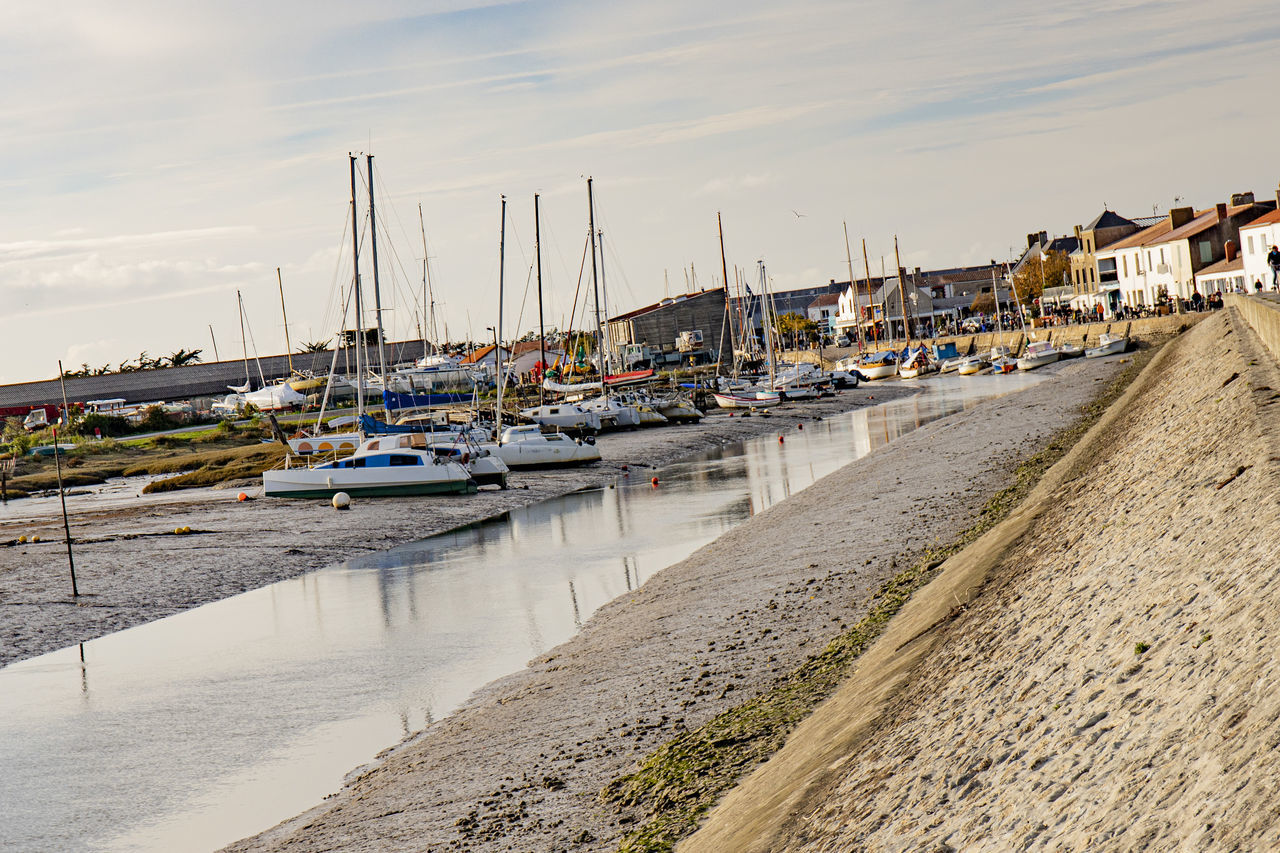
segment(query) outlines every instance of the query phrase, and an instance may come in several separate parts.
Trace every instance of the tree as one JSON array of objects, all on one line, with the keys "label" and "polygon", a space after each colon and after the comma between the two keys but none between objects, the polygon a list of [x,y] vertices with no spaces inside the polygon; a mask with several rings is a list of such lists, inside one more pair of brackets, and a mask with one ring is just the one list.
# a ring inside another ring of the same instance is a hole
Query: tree
[{"label": "tree", "polygon": [[196,349],[190,350],[180,349],[164,359],[159,360],[162,362],[167,361],[169,367],[179,367],[200,362],[203,349]]},{"label": "tree", "polygon": [[1018,301],[1028,306],[1041,297],[1045,288],[1059,286],[1065,281],[1070,281],[1070,258],[1065,252],[1051,250],[1044,255],[1043,266],[1037,258],[1030,259],[1013,278],[1013,284],[1016,289]]},{"label": "tree", "polygon": [[818,328],[815,322],[794,312],[789,312],[777,318],[777,330],[779,335],[790,341],[790,345],[795,348],[801,335],[807,340],[816,340]]},{"label": "tree", "polygon": [[299,353],[306,354],[324,352],[328,350],[330,346],[329,341],[311,341],[302,343]]}]

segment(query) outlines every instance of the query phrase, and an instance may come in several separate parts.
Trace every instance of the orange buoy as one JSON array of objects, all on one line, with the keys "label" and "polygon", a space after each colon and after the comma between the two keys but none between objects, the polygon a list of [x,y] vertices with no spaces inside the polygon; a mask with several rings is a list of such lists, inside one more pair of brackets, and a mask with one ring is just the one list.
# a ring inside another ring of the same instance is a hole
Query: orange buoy
[{"label": "orange buoy", "polygon": [[657,487],[659,484],[659,478],[655,476],[651,478],[651,483],[653,487]]},{"label": "orange buoy", "polygon": [[245,492],[240,492],[237,497],[237,502],[244,502],[248,500],[248,496]]},{"label": "orange buoy", "polygon": [[621,470],[625,472],[629,470],[629,466],[627,464],[623,464],[620,466]]},{"label": "orange buoy", "polygon": [[804,428],[802,423],[801,423],[797,425],[798,430],[803,431]]},{"label": "orange buoy", "polygon": [[784,437],[780,435],[779,437],[778,435],[778,440],[780,444],[784,443]]}]

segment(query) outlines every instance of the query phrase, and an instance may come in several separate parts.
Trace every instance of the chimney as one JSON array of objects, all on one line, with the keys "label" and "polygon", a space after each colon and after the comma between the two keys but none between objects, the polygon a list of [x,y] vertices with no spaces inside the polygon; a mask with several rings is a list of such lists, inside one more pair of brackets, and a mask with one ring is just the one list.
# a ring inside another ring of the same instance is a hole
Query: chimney
[{"label": "chimney", "polygon": [[1170,209],[1169,216],[1171,229],[1176,229],[1189,222],[1194,218],[1194,209],[1190,207],[1183,207]]},{"label": "chimney", "polygon": [[1217,218],[1220,223],[1227,218],[1227,207],[1226,203],[1220,203],[1222,202],[1216,204],[1216,208]]},{"label": "chimney", "polygon": [[1246,192],[1242,193],[1233,193],[1230,202],[1231,206],[1251,205],[1255,203],[1255,197],[1253,192]]},{"label": "chimney", "polygon": [[1280,209],[1280,187],[1277,188],[1276,196],[1278,209]]},{"label": "chimney", "polygon": [[1229,262],[1235,260],[1238,254],[1238,247],[1234,240],[1227,240],[1224,245],[1225,253],[1225,260]]},{"label": "chimney", "polygon": [[[1027,234],[1027,249],[1030,249],[1036,245],[1038,238],[1038,234]],[[1280,191],[1278,191],[1278,195],[1280,195]]]},{"label": "chimney", "polygon": [[1076,225],[1074,228],[1074,236],[1078,242],[1082,242],[1082,226]]}]

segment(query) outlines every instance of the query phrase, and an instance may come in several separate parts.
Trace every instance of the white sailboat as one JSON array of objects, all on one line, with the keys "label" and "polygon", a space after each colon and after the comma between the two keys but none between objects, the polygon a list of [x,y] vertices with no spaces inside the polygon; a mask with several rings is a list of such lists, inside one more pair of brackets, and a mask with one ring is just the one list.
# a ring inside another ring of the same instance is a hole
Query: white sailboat
[{"label": "white sailboat", "polygon": [[[263,472],[264,495],[271,497],[314,498],[330,497],[339,492],[355,495],[375,496],[422,495],[475,491],[476,484],[467,468],[458,462],[443,458],[428,450],[401,446],[403,436],[386,436],[367,440],[350,456],[312,466],[292,467],[292,456],[286,456],[285,468]],[[350,167],[353,253],[353,281],[357,338],[364,338],[359,269],[359,239],[355,156],[350,156]],[[356,347],[357,392],[356,396],[357,424],[364,413],[364,387],[365,373],[362,356],[364,340],[359,340]]]}]

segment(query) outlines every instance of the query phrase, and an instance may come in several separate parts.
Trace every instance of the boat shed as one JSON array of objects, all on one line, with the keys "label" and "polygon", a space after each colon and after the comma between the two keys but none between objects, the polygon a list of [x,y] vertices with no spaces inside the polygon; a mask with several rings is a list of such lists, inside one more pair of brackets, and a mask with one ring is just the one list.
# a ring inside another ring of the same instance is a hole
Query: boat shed
[{"label": "boat shed", "polygon": [[628,344],[645,346],[656,353],[670,354],[689,351],[690,343],[698,337],[692,333],[700,333],[701,345],[692,348],[705,350],[714,361],[723,336],[728,347],[728,332],[725,328],[726,310],[726,289],[716,288],[664,299],[657,303],[611,318],[607,330],[609,343],[616,350]]}]

